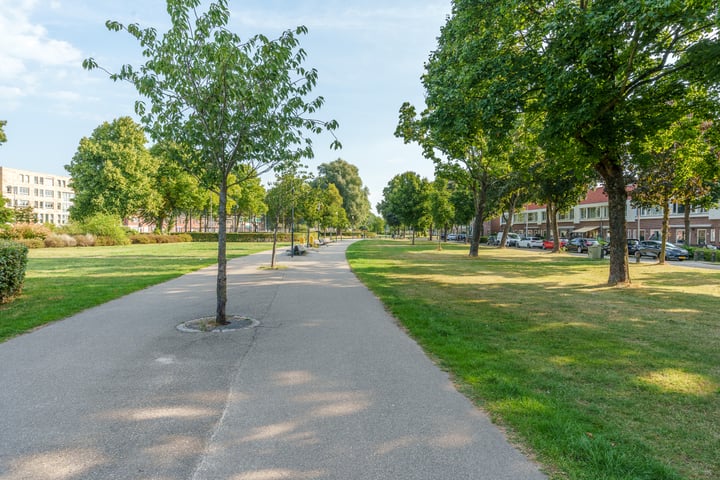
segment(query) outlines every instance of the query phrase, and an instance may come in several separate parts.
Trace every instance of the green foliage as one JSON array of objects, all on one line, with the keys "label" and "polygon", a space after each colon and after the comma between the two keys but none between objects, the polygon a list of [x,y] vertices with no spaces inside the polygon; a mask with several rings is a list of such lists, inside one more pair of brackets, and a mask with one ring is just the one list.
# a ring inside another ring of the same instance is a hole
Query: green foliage
[{"label": "green foliage", "polygon": [[7,141],[7,137],[4,128],[7,124],[7,121],[3,120],[0,120],[0,146]]},{"label": "green foliage", "polygon": [[[426,65],[425,85],[427,108],[419,114],[408,103],[402,107],[396,135],[421,144],[430,158],[436,149],[444,154],[435,163],[461,165],[476,184],[473,190],[477,208],[484,202],[503,168],[502,153],[514,150],[514,131],[523,117],[538,123],[539,141],[567,180],[573,172],[581,184],[588,168],[604,181],[609,198],[611,237],[621,244],[625,243],[625,208],[628,167],[639,161],[632,149],[686,114],[699,112],[697,103],[683,101],[696,88],[707,90],[717,113],[717,60],[720,50],[717,33],[720,16],[717,2],[668,0],[568,1],[538,3],[515,0],[500,2],[453,1],[453,10],[438,40],[438,45]],[[627,258],[620,249],[612,250],[608,284],[629,282]],[[578,154],[564,155],[575,149]]]},{"label": "green foliage", "polygon": [[27,224],[35,223],[37,219],[35,212],[31,206],[27,206],[25,207],[15,208],[14,213],[14,222],[19,223],[29,223]]},{"label": "green foliage", "polygon": [[121,219],[117,215],[99,213],[88,217],[81,221],[72,223],[68,229],[75,234],[90,234],[96,237],[95,244],[99,246],[128,245],[130,242],[126,230],[123,228]]},{"label": "green foliage", "polygon": [[22,290],[26,271],[28,251],[27,247],[18,243],[0,240],[0,304],[7,303],[17,296]]},{"label": "green foliage", "polygon": [[130,236],[129,239],[132,244],[154,244],[175,243],[192,242],[194,238],[189,234],[169,234],[165,235],[159,234],[136,234]]},{"label": "green foliage", "polygon": [[364,186],[357,167],[342,159],[338,159],[332,162],[321,164],[318,168],[319,174],[314,183],[314,185],[326,188],[329,184],[334,184],[341,196],[343,200],[342,206],[352,226],[362,225],[365,221],[370,213],[369,190]]},{"label": "green foliage", "polygon": [[0,227],[4,224],[12,222],[14,218],[14,209],[9,206],[10,201],[3,198],[1,191],[0,193]]},{"label": "green foliage", "polygon": [[[197,0],[169,0],[167,6],[171,25],[169,30],[160,36],[155,28],[141,28],[135,24],[126,25],[110,20],[105,24],[110,31],[126,31],[140,43],[146,62],[138,68],[125,64],[118,73],[109,74],[111,79],[129,81],[144,100],[135,102],[135,110],[155,142],[171,142],[193,148],[193,154],[183,158],[183,168],[197,178],[202,186],[217,192],[219,226],[216,322],[225,324],[226,284],[225,236],[227,231],[228,195],[232,175],[238,184],[274,169],[287,168],[313,156],[312,141],[306,135],[337,129],[336,121],[323,122],[312,117],[324,104],[324,98],[308,99],[317,81],[317,70],[303,66],[307,55],[299,46],[298,36],[308,33],[305,27],[284,31],[273,41],[260,34],[245,40],[228,29],[230,11],[227,0],[211,2],[206,12],[197,11],[200,4]],[[100,68],[92,58],[82,62],[85,69]],[[337,149],[341,145],[335,140],[331,145]]]},{"label": "green foliage", "polygon": [[42,240],[52,233],[50,229],[46,225],[42,225],[33,223],[16,223],[0,230],[0,238],[11,240],[37,239]]},{"label": "green foliage", "polygon": [[[262,232],[258,233],[250,232],[241,232],[239,233],[227,233],[227,242],[232,243],[246,243],[269,242],[273,241],[273,232]],[[187,234],[191,237],[193,242],[218,242],[218,234],[215,232],[191,232]],[[291,239],[291,234],[279,232],[278,234],[278,240],[284,242],[289,242]]]},{"label": "green foliage", "polygon": [[191,156],[195,153],[192,149],[168,142],[162,142],[153,146],[150,151],[157,168],[152,178],[152,187],[156,195],[143,205],[141,212],[143,218],[153,221],[159,231],[171,231],[175,217],[179,215],[202,210],[206,197],[207,191],[200,188],[198,181],[181,167],[188,163]]},{"label": "green foliage", "polygon": [[76,195],[70,211],[72,219],[81,220],[96,214],[107,214],[127,218],[138,214],[150,203],[156,200],[156,194],[152,182],[157,170],[157,166],[145,146],[147,140],[141,126],[137,124],[129,117],[122,117],[109,123],[105,122],[94,130],[91,136],[81,139],[78,149],[69,165],[65,167],[72,177],[72,186]]},{"label": "green foliage", "polygon": [[413,230],[413,242],[415,232],[420,231],[429,225],[431,212],[429,199],[430,191],[430,185],[428,181],[413,172],[405,172],[392,178],[383,191],[384,200],[378,207],[378,209],[390,226],[396,222]]}]

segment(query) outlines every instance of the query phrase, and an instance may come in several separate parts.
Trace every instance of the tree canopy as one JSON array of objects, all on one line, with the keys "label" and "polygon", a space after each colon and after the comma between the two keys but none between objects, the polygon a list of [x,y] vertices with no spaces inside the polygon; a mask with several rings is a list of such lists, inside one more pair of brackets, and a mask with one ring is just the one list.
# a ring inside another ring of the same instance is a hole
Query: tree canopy
[{"label": "tree canopy", "polygon": [[[629,283],[626,245],[625,214],[629,170],[639,159],[631,149],[688,113],[685,100],[693,88],[704,88],[717,104],[718,66],[720,59],[718,2],[710,0],[693,2],[658,0],[588,0],[479,2],[472,0],[454,0],[452,13],[442,30],[437,49],[431,55],[424,78],[427,107],[415,121],[415,110],[406,104],[402,109],[398,134],[408,140],[421,141],[430,157],[433,149],[440,150],[448,161],[464,162],[470,178],[478,182],[495,174],[496,166],[503,167],[500,155],[513,139],[511,133],[522,115],[539,124],[538,142],[564,172],[593,170],[604,184],[609,200],[611,238],[618,248],[612,249],[608,284]],[[556,154],[576,150],[570,157]]]},{"label": "tree canopy", "polygon": [[105,122],[96,128],[89,137],[82,138],[70,164],[65,166],[72,179],[72,187],[75,192],[75,200],[70,212],[73,219],[80,220],[99,213],[115,215],[125,219],[139,214],[156,196],[152,181],[157,171],[157,165],[145,146],[147,140],[142,128],[129,117],[122,117],[110,122]]},{"label": "tree canopy", "polygon": [[343,201],[343,208],[352,226],[360,225],[364,224],[370,213],[369,190],[364,186],[357,167],[342,159],[338,159],[332,162],[321,164],[318,168],[318,176],[315,181],[316,184],[323,186],[334,184],[341,196]]}]

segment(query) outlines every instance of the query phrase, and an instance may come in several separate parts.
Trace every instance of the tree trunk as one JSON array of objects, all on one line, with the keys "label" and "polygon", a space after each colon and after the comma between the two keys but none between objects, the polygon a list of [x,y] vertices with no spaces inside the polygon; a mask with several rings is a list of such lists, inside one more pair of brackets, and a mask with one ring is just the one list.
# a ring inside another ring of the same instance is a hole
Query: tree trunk
[{"label": "tree trunk", "polygon": [[669,228],[669,202],[664,202],[663,213],[661,237],[661,247],[660,254],[658,258],[659,264],[665,264],[666,249],[666,245]]},{"label": "tree trunk", "polygon": [[596,167],[605,182],[605,189],[608,196],[609,212],[609,228],[611,239],[618,248],[613,248],[610,253],[610,267],[608,285],[629,284],[630,282],[627,247],[626,216],[626,209],[627,195],[624,174],[622,163],[606,154]]},{"label": "tree trunk", "polygon": [[273,241],[271,259],[271,269],[275,269],[276,259],[276,255],[277,235],[278,231],[279,219],[277,219],[274,230],[273,231]]},{"label": "tree trunk", "polygon": [[555,206],[552,202],[548,202],[546,210],[546,220],[548,223],[548,235],[554,239],[553,244],[553,253],[559,253],[561,246],[561,240],[559,234],[559,228],[557,222],[557,210]]},{"label": "tree trunk", "polygon": [[226,213],[227,191],[227,177],[224,177],[221,182],[219,194],[218,219],[218,260],[217,283],[217,298],[216,323],[220,325],[224,325],[229,323],[226,317],[227,291],[227,269],[226,246],[226,236],[227,218]]},{"label": "tree trunk", "polygon": [[479,253],[479,248],[480,238],[482,234],[486,200],[486,193],[484,189],[480,188],[475,184],[473,187],[473,195],[475,206],[475,216],[472,223],[472,232],[469,255],[471,257],[477,257]]},{"label": "tree trunk", "polygon": [[684,241],[684,247],[687,248],[691,243],[690,217],[691,209],[691,205],[688,203],[684,203],[684,226],[685,230]]}]

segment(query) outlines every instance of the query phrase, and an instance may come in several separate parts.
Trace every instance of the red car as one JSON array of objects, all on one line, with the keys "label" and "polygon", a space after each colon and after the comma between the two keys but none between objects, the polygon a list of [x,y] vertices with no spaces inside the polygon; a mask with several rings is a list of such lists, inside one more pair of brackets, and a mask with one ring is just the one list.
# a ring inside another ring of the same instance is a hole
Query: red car
[{"label": "red car", "polygon": [[[554,239],[547,239],[543,241],[543,249],[548,250],[552,250],[554,247]],[[560,245],[561,247],[565,247],[568,243],[568,239],[564,238],[560,238]]]}]

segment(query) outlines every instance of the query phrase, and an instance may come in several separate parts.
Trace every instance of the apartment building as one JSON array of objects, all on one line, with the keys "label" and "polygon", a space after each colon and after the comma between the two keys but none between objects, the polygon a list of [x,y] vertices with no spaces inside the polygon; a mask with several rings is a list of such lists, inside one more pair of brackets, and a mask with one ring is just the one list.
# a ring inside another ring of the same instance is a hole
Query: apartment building
[{"label": "apartment building", "polygon": [[[584,199],[567,211],[558,215],[558,226],[561,236],[570,238],[578,236],[609,239],[609,219],[608,198],[603,188],[589,189]],[[720,245],[720,208],[695,208],[690,213],[690,231],[685,233],[684,216],[684,206],[671,202],[670,207],[668,238],[672,242],[685,242],[689,245]],[[660,236],[662,227],[662,208],[636,208],[631,205],[630,194],[626,203],[626,234],[628,238],[647,239]],[[531,204],[523,206],[513,217],[512,231],[524,235],[536,235],[547,237],[547,219],[545,206]],[[494,221],[491,227],[493,234],[505,226],[504,217]]]},{"label": "apartment building", "polygon": [[70,185],[70,177],[49,174],[17,169],[0,166],[0,191],[8,206],[16,208],[32,207],[37,223],[49,223],[57,225],[66,225],[69,220],[69,210],[72,205],[75,194]]}]

